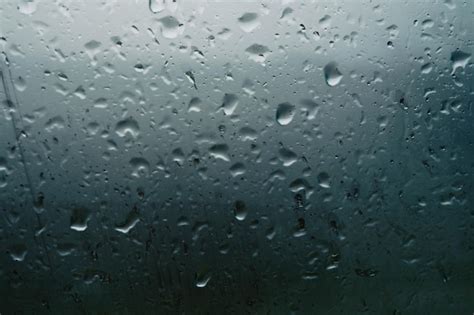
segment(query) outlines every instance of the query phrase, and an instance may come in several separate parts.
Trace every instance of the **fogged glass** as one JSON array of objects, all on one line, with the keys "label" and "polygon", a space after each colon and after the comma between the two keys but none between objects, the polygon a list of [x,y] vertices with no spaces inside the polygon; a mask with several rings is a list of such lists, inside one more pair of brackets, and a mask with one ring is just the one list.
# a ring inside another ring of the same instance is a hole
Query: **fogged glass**
[{"label": "fogged glass", "polygon": [[378,0],[296,1],[126,0],[122,1],[4,0],[0,8],[1,81],[0,154],[0,314],[471,314],[474,310],[474,229],[473,2],[469,0],[382,1]]}]

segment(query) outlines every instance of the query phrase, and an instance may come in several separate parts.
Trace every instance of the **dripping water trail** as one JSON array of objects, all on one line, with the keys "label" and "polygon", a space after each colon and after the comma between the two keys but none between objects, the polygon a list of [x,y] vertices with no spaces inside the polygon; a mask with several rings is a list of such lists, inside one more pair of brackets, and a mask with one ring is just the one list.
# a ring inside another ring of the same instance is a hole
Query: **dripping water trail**
[{"label": "dripping water trail", "polygon": [[[5,95],[8,108],[8,112],[14,133],[16,145],[19,150],[20,159],[25,175],[31,198],[32,206],[35,207],[36,203],[36,192],[27,165],[23,146],[20,137],[26,134],[22,125],[23,119],[18,100],[14,87],[11,71],[9,67],[9,59],[5,52],[3,52],[3,65],[0,69],[0,74],[3,88],[5,92]],[[50,271],[54,275],[51,260],[44,236],[40,233],[41,246],[45,252]],[[35,212],[39,229],[43,229],[43,226],[40,215]],[[10,90],[8,83],[10,83],[12,94]],[[37,239],[36,232],[33,238]]]}]

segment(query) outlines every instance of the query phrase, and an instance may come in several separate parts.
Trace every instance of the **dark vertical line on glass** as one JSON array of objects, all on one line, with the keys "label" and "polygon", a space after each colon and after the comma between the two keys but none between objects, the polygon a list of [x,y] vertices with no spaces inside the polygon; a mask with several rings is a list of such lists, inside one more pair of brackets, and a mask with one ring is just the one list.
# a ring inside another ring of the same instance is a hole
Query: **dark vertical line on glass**
[{"label": "dark vertical line on glass", "polygon": [[[0,68],[0,74],[5,95],[8,107],[13,109],[17,113],[18,117],[9,109],[8,112],[15,137],[15,141],[20,153],[20,159],[22,164],[31,198],[32,206],[35,207],[36,203],[36,194],[29,170],[28,169],[23,146],[20,140],[20,136],[24,133],[24,129],[22,125],[23,117],[20,108],[18,99],[13,87],[11,94],[8,86],[8,82],[13,86],[12,76],[8,57],[4,51],[3,53],[4,57],[3,62],[4,67]],[[41,245],[45,253],[49,266],[50,272],[53,271],[51,259],[46,244],[45,240],[42,234],[40,234]],[[43,226],[40,215],[35,212],[35,213],[40,230]],[[7,82],[6,74],[8,74],[8,80]],[[36,232],[33,237],[36,239]]]}]

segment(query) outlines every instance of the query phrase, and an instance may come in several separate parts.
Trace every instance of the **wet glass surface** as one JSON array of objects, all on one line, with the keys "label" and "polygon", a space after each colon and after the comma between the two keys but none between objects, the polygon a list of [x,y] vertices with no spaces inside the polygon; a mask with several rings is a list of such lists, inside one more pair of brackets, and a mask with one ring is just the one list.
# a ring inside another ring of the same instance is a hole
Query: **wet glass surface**
[{"label": "wet glass surface", "polygon": [[159,0],[141,1],[4,0],[0,8],[1,85],[0,144],[0,314],[439,314],[471,314],[474,310],[474,223],[473,2],[452,0],[414,1],[347,0],[329,1],[249,1]]}]

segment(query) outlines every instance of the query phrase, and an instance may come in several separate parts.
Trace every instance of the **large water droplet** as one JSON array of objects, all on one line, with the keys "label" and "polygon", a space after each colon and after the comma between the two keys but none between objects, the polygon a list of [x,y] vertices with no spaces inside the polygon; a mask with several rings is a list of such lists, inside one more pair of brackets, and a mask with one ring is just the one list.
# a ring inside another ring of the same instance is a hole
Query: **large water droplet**
[{"label": "large water droplet", "polygon": [[270,53],[270,49],[268,47],[258,44],[254,44],[250,46],[244,51],[249,55],[249,59],[250,59],[256,62],[263,63],[266,59]]},{"label": "large water droplet", "polygon": [[324,172],[320,172],[317,177],[318,183],[322,188],[330,188],[330,178],[328,174],[329,173]]},{"label": "large water droplet", "polygon": [[128,214],[125,220],[123,223],[116,225],[115,230],[122,233],[126,234],[132,229],[133,229],[140,220],[139,215],[138,209],[134,207]]},{"label": "large water droplet", "polygon": [[276,119],[279,124],[283,126],[289,124],[293,119],[295,112],[295,106],[289,103],[285,102],[278,105],[276,113]]},{"label": "large water droplet", "polygon": [[454,74],[458,67],[459,68],[464,69],[468,63],[472,55],[459,50],[455,50],[457,51],[452,52],[451,56],[452,66],[452,70],[451,74]]},{"label": "large water droplet", "polygon": [[242,127],[239,131],[239,135],[241,140],[246,141],[253,141],[257,139],[257,132],[252,128],[245,126],[247,127]]},{"label": "large water droplet", "polygon": [[26,82],[23,77],[19,76],[14,82],[14,85],[17,90],[21,92],[25,91],[27,87]]},{"label": "large water droplet", "polygon": [[92,64],[96,64],[97,62],[95,56],[100,50],[101,42],[95,41],[96,40],[92,40],[88,42],[87,42],[84,46],[86,50],[86,53],[92,61]]},{"label": "large water droplet", "polygon": [[242,175],[244,174],[246,170],[244,164],[239,162],[231,166],[229,170],[230,170],[230,172],[233,177],[238,177],[236,176]]},{"label": "large water droplet", "polygon": [[343,77],[342,73],[339,71],[338,66],[336,62],[329,62],[324,68],[324,74],[326,82],[329,86],[335,86],[340,83]]},{"label": "large water droplet", "polygon": [[200,273],[196,275],[196,287],[201,288],[202,288],[206,287],[211,278],[211,274],[209,273]]},{"label": "large water droplet", "polygon": [[217,144],[210,147],[209,152],[212,157],[226,161],[230,161],[230,156],[229,158],[228,151],[229,149],[227,145],[225,144]]},{"label": "large water droplet", "polygon": [[45,127],[45,129],[49,132],[51,132],[56,129],[63,129],[65,124],[65,123],[64,119],[60,116],[56,116],[51,118],[46,122]]},{"label": "large water droplet", "polygon": [[246,217],[248,212],[247,213],[247,208],[245,203],[243,201],[239,200],[237,200],[234,205],[234,214],[235,218],[239,221],[241,221],[245,220]]},{"label": "large water droplet", "polygon": [[77,208],[73,209],[72,214],[70,220],[70,228],[73,230],[81,232],[86,230],[88,226],[88,222],[90,219],[90,212],[88,209],[82,208]]},{"label": "large water droplet", "polygon": [[120,137],[124,137],[128,134],[135,138],[139,135],[139,126],[137,121],[131,117],[125,119],[120,121],[116,124],[115,131]]},{"label": "large water droplet", "polygon": [[235,94],[227,94],[227,92],[224,96],[222,105],[221,106],[222,110],[223,110],[225,115],[232,115],[236,108],[238,104],[239,99],[238,98]]},{"label": "large water droplet", "polygon": [[181,31],[182,25],[175,17],[171,16],[167,16],[158,20],[160,22],[161,26],[161,32],[164,38],[172,39],[178,37]]},{"label": "large water droplet", "polygon": [[139,157],[133,157],[129,162],[132,167],[133,171],[132,172],[132,176],[136,177],[147,176],[149,172],[149,167],[150,167],[149,163],[145,158]]},{"label": "large water droplet", "polygon": [[74,244],[68,243],[60,243],[58,244],[57,245],[57,253],[62,257],[68,256],[72,254],[74,252],[76,248],[75,248]]},{"label": "large water droplet", "polygon": [[190,101],[188,105],[188,112],[200,112],[201,110],[202,101],[197,97],[193,97]]},{"label": "large water droplet", "polygon": [[331,16],[327,15],[324,15],[319,21],[319,23],[322,28],[326,28],[326,29],[330,26],[331,22]]},{"label": "large water droplet", "polygon": [[319,105],[313,101],[308,99],[303,99],[301,102],[303,110],[306,112],[306,116],[308,120],[314,120],[317,115],[319,111]]},{"label": "large water droplet", "polygon": [[296,193],[302,191],[310,191],[312,187],[311,186],[306,179],[300,178],[298,178],[296,179],[290,183],[289,187],[291,191]]},{"label": "large water droplet", "polygon": [[165,0],[149,0],[149,8],[151,12],[155,14],[159,13],[165,9]]},{"label": "large water droplet", "polygon": [[296,162],[298,157],[297,156],[294,152],[290,150],[285,148],[281,148],[279,151],[279,159],[282,161],[284,166],[290,166]]},{"label": "large water droplet", "polygon": [[107,100],[106,98],[101,97],[97,99],[94,102],[94,107],[97,108],[106,108],[108,107]]},{"label": "large water droplet", "polygon": [[10,255],[13,260],[16,261],[20,262],[24,260],[27,254],[27,249],[25,245],[23,244],[17,244],[10,247],[9,250]]},{"label": "large water droplet", "polygon": [[37,2],[33,0],[20,0],[17,7],[20,13],[29,15],[34,13],[36,11],[37,7]]},{"label": "large water droplet", "polygon": [[255,29],[261,24],[258,20],[258,14],[256,13],[246,13],[239,17],[238,19],[239,25],[242,30],[247,33],[251,32]]},{"label": "large water droplet", "polygon": [[193,87],[197,90],[196,80],[192,71],[186,71],[185,74],[189,81],[192,83]]}]

